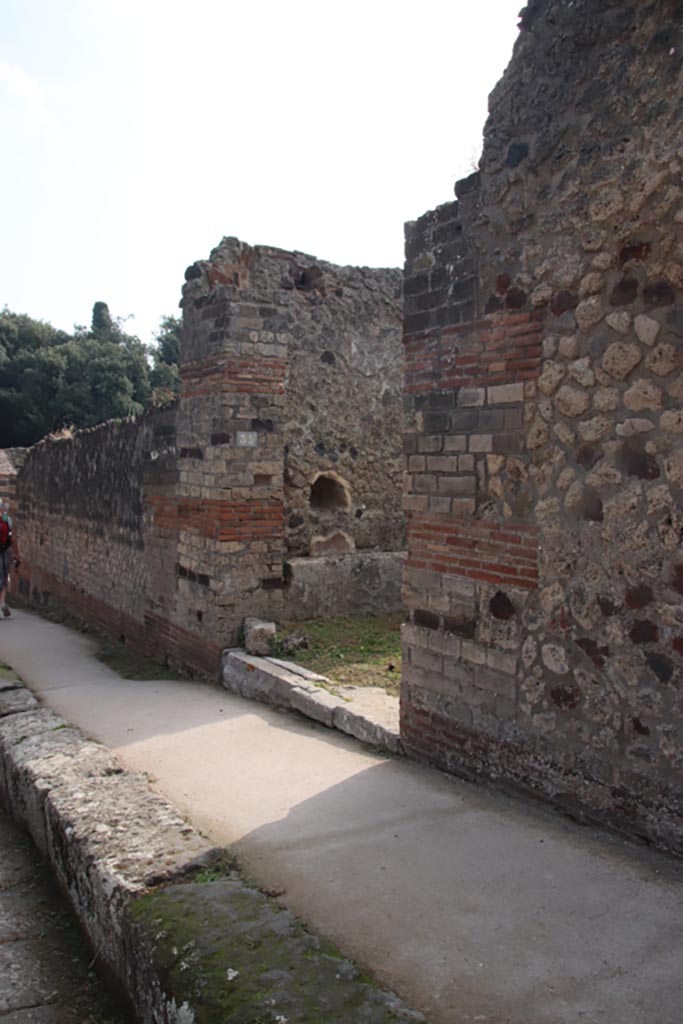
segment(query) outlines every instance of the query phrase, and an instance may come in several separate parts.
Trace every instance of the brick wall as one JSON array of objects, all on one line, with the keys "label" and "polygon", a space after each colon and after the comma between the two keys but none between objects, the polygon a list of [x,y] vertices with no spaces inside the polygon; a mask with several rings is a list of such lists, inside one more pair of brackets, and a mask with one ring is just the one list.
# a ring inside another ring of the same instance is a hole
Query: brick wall
[{"label": "brick wall", "polygon": [[175,408],[147,414],[136,421],[112,422],[56,440],[48,439],[31,448],[17,480],[16,513],[17,539],[22,562],[20,573],[13,580],[14,592],[22,599],[41,606],[56,604],[147,654],[194,671],[215,671],[220,648],[211,639],[175,624],[172,643],[168,638],[169,624],[175,612],[178,525],[154,524],[152,506],[164,494],[172,494],[177,484]]},{"label": "brick wall", "polygon": [[206,261],[193,264],[186,273],[183,301],[184,336],[181,371],[182,387],[179,409],[179,482],[177,507],[164,513],[164,518],[188,514],[192,523],[180,534],[178,602],[190,617],[201,614],[202,628],[224,645],[235,642],[245,614],[279,619],[282,607],[284,541],[282,463],[284,390],[289,334],[289,316],[278,295],[252,276],[252,251],[234,238],[217,248]]},{"label": "brick wall", "polygon": [[409,551],[403,590],[410,610],[402,696],[403,741],[413,755],[469,777],[485,776],[678,851],[683,849],[682,567],[683,433],[680,404],[683,394],[683,184],[680,40],[683,8],[673,0],[636,4],[534,0],[521,14],[521,32],[510,66],[491,96],[480,170],[456,184],[456,198],[406,227],[405,308],[405,506],[409,516]]}]

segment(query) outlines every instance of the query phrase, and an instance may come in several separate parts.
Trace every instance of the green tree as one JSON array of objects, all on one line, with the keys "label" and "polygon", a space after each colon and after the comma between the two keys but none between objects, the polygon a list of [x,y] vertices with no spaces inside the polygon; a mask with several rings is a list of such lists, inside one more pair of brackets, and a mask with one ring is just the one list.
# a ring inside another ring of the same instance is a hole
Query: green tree
[{"label": "green tree", "polygon": [[66,346],[71,338],[67,333],[56,329],[51,325],[5,309],[0,312],[0,442],[4,446],[31,444],[51,429],[58,401],[57,397],[66,361]]},{"label": "green tree", "polygon": [[94,336],[106,338],[110,338],[114,330],[114,324],[111,317],[107,303],[100,301],[96,301],[93,306],[91,322],[91,332]]},{"label": "green tree", "polygon": [[67,360],[67,343],[59,346],[47,346],[35,349],[27,348],[18,350],[12,358],[0,368],[0,436],[4,446],[18,446],[31,444],[52,430],[59,417],[60,397]]},{"label": "green tree", "polygon": [[150,404],[152,393],[147,349],[138,338],[123,331],[120,321],[112,320],[105,303],[95,303],[91,331],[79,327],[72,336],[22,314],[16,314],[6,309],[0,313],[0,442],[3,446],[30,445],[49,433],[67,424],[77,427],[91,426],[108,419],[137,415]]},{"label": "green tree", "polygon": [[34,350],[47,346],[63,344],[70,339],[70,335],[43,321],[33,319],[27,315],[14,313],[5,307],[0,313],[0,364],[8,358],[12,358],[17,352],[29,349]]},{"label": "green tree", "polygon": [[177,396],[180,390],[179,360],[181,340],[182,322],[179,318],[172,316],[166,316],[161,319],[160,326],[155,339],[156,345],[152,349],[152,368],[150,374],[150,383],[152,390],[152,403],[156,405],[163,404]]},{"label": "green tree", "polygon": [[127,345],[123,347],[114,342],[92,337],[76,338],[67,345],[67,360],[58,397],[59,425],[71,424],[77,427],[92,426],[107,419],[134,416],[143,411],[150,397],[149,374],[144,348],[138,341],[138,351]]}]

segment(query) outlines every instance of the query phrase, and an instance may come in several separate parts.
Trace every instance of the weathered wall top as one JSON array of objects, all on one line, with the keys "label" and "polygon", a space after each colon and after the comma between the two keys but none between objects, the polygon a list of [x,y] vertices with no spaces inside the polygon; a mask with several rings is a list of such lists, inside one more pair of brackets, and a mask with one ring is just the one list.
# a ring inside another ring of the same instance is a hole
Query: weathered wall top
[{"label": "weathered wall top", "polygon": [[252,245],[232,236],[226,236],[212,251],[207,260],[194,263],[185,271],[186,282],[198,280],[205,271],[210,284],[224,284],[252,290],[259,293],[282,290],[306,293],[318,292],[322,297],[336,292],[345,283],[357,293],[353,303],[364,303],[363,288],[364,281],[372,292],[387,286],[394,288],[388,295],[389,302],[395,297],[395,290],[401,287],[402,271],[397,268],[387,269],[336,265],[305,253],[263,245]]},{"label": "weathered wall top", "polygon": [[[681,284],[681,258],[672,239],[662,240],[655,254],[649,242],[647,268],[639,256],[645,206],[653,207],[653,216],[676,215],[674,194],[662,187],[677,180],[676,152],[682,140],[679,98],[683,47],[683,5],[677,0],[625,4],[617,0],[536,0],[521,12],[521,32],[510,64],[490,97],[479,171],[455,184],[459,202],[448,203],[406,226],[406,274],[430,273],[424,246],[432,248],[439,267],[428,282],[431,304],[409,298],[419,294],[420,281],[407,283],[409,331],[466,321],[489,312],[547,309],[557,316],[590,296],[591,281],[580,281],[591,270],[632,270],[648,279],[648,291],[641,293],[646,305],[660,305],[674,283]],[[448,301],[448,314],[436,300],[436,287]],[[618,306],[619,292],[610,297]]]}]

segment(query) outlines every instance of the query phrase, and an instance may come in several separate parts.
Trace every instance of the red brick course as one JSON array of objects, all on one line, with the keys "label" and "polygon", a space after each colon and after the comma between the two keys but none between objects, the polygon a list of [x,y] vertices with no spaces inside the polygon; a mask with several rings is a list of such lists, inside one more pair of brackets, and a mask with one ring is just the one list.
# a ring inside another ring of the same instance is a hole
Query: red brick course
[{"label": "red brick course", "polygon": [[257,394],[283,394],[286,363],[280,359],[257,358],[221,355],[183,364],[181,368],[182,391],[181,397],[186,398],[212,394],[236,394],[240,393]]},{"label": "red brick course", "polygon": [[526,524],[502,524],[466,518],[456,518],[422,515],[416,513],[409,516],[409,557],[406,564],[410,567],[457,575],[494,584],[507,584],[530,590],[536,589],[538,584],[538,527]]},{"label": "red brick course", "polygon": [[539,312],[500,315],[463,325],[447,327],[437,332],[431,331],[405,335],[405,390],[409,393],[434,390],[447,390],[462,387],[479,387],[537,379],[539,373],[542,353],[541,338],[544,320]]},{"label": "red brick course", "polygon": [[274,500],[233,502],[214,499],[189,499],[155,496],[147,499],[147,507],[153,511],[155,528],[162,531],[193,531],[207,538],[220,541],[247,540],[258,540],[281,537],[283,530],[283,510],[281,502]]}]

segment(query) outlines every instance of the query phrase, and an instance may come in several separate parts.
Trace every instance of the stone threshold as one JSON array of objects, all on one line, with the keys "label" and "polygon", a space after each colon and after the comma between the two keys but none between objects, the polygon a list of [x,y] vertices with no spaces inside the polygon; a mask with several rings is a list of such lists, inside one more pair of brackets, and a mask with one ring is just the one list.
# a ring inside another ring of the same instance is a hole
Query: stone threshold
[{"label": "stone threshold", "polygon": [[394,994],[377,986],[330,944],[314,935],[283,906],[243,880],[229,851],[212,846],[165,798],[154,792],[144,774],[125,770],[108,749],[86,737],[16,683],[13,689],[0,691],[0,800],[21,827],[29,833],[68,898],[94,952],[98,967],[121,988],[142,1024],[195,1024],[237,1024],[246,1020],[267,1024],[334,1024],[346,1020],[374,1024],[426,1024],[423,1015],[409,1009]]},{"label": "stone threshold", "polygon": [[349,735],[366,744],[400,755],[404,754],[399,731],[399,700],[378,687],[370,687],[338,685],[325,677],[292,662],[272,657],[251,655],[240,649],[230,649],[222,652],[220,677],[226,689],[243,697],[281,708],[296,711],[328,727]]}]

